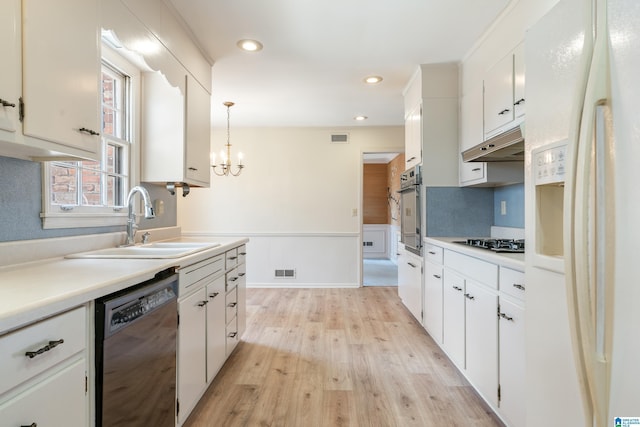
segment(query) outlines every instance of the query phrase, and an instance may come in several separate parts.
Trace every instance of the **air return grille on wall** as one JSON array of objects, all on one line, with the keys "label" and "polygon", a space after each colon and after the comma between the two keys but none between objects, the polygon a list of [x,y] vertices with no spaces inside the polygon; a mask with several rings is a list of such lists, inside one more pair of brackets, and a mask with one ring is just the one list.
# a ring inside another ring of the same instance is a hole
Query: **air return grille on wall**
[{"label": "air return grille on wall", "polygon": [[295,278],[296,274],[295,273],[295,269],[276,269],[274,272],[274,277],[277,278]]},{"label": "air return grille on wall", "polygon": [[331,136],[331,143],[339,143],[337,144],[343,143],[341,144],[349,143],[349,134],[347,133],[332,133]]}]

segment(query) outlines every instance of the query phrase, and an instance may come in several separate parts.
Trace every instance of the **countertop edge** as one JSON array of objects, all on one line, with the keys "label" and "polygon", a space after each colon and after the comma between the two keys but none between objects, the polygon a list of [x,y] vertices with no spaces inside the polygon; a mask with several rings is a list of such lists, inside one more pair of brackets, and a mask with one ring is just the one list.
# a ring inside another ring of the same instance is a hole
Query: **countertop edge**
[{"label": "countertop edge", "polygon": [[431,244],[489,262],[496,264],[500,266],[524,272],[525,268],[525,253],[519,253],[513,254],[509,253],[497,253],[484,249],[467,246],[453,242],[458,241],[466,240],[466,238],[458,237],[425,237],[423,241],[427,244]]},{"label": "countertop edge", "polygon": [[[248,237],[236,239],[223,239],[218,246],[179,258],[167,259],[80,259],[50,258],[0,269],[0,294],[4,301],[0,308],[0,336],[30,324],[85,304],[91,301],[154,277],[156,273],[172,267],[181,268],[221,254],[232,248],[248,243]],[[51,278],[46,276],[47,271],[57,269],[62,271],[73,280],[73,269],[80,274],[82,270],[106,271],[115,262],[119,262],[122,272],[84,278],[76,278],[77,288],[69,285],[60,290],[51,285]],[[168,239],[177,242],[210,242],[211,239],[192,237]],[[20,282],[19,275],[29,273],[24,280]],[[12,304],[11,296],[15,296],[14,300],[17,304]],[[40,279],[34,281],[34,275]]]}]

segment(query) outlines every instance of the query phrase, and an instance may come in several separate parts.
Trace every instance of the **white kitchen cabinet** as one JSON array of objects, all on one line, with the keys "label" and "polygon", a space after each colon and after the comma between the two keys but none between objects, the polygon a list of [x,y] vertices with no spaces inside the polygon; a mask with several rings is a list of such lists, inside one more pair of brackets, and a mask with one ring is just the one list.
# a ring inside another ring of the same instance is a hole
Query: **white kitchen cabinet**
[{"label": "white kitchen cabinet", "polygon": [[422,305],[423,297],[422,274],[422,258],[409,252],[401,244],[402,248],[399,249],[398,262],[398,294],[402,302],[416,319],[422,324]]},{"label": "white kitchen cabinet", "polygon": [[514,120],[513,83],[513,75],[514,71],[513,64],[513,54],[510,53],[493,66],[487,73],[484,80],[484,129],[485,137],[492,134],[499,128]]},{"label": "white kitchen cabinet", "polygon": [[0,418],[3,426],[50,426],[83,427],[88,425],[86,414],[87,401],[85,387],[86,366],[84,360],[78,360],[36,384],[35,386],[4,403],[0,404]]},{"label": "white kitchen cabinet", "polygon": [[211,382],[226,360],[226,346],[225,329],[223,326],[225,323],[225,276],[220,276],[206,286],[206,294],[208,302],[206,309],[206,337],[206,357],[207,361],[206,366],[206,378],[207,382]]},{"label": "white kitchen cabinet", "polygon": [[517,427],[525,426],[526,379],[525,366],[525,310],[519,301],[501,297],[499,315],[499,356],[500,364],[499,379],[500,389],[499,412],[508,422],[510,426]]},{"label": "white kitchen cabinet", "polygon": [[443,304],[443,348],[451,359],[460,370],[465,370],[465,300],[464,296],[465,290],[465,278],[451,270],[445,268],[444,275]]},{"label": "white kitchen cabinet", "polygon": [[514,119],[523,118],[526,112],[525,93],[525,72],[524,49],[524,43],[522,43],[513,51],[514,59]]},{"label": "white kitchen cabinet", "polygon": [[160,72],[149,72],[143,74],[143,103],[144,115],[142,129],[142,181],[160,183],[174,183],[178,185],[185,183],[191,186],[208,187],[210,182],[210,136],[210,95],[192,77],[186,74],[179,87],[172,86]]},{"label": "white kitchen cabinet", "polygon": [[[100,106],[100,69],[99,0],[64,0],[53,2],[46,0],[22,1],[22,96],[24,103],[23,132],[25,136],[52,143],[59,147],[60,152],[99,160],[101,127]],[[42,145],[34,141],[34,145]]]},{"label": "white kitchen cabinet", "polygon": [[18,113],[21,82],[20,77],[21,62],[20,47],[20,13],[21,0],[3,0],[0,4],[0,54],[3,59],[3,64],[0,68],[0,140],[14,142],[19,128]]},{"label": "white kitchen cabinet", "polygon": [[177,358],[178,356],[177,393],[179,405],[178,419],[179,423],[184,422],[202,394],[207,384],[206,365],[206,339],[207,311],[206,307],[208,300],[205,288],[201,288],[178,303],[179,318]]},{"label": "white kitchen cabinet", "polygon": [[423,324],[426,330],[437,343],[441,345],[443,340],[443,292],[444,280],[442,260],[443,260],[443,249],[427,243],[424,248],[425,250],[425,266],[424,271],[425,283],[423,309]]},{"label": "white kitchen cabinet", "polygon": [[81,426],[88,425],[89,403],[88,397],[87,352],[89,337],[87,330],[87,316],[86,307],[82,306],[27,326],[4,335],[0,336],[0,417],[3,425],[52,425]]},{"label": "white kitchen cabinet", "polygon": [[466,369],[468,378],[474,386],[492,405],[497,406],[498,382],[498,320],[497,316],[498,298],[497,294],[472,280],[466,280],[465,297],[465,314],[466,330],[465,334],[466,344]]},{"label": "white kitchen cabinet", "polygon": [[504,185],[523,182],[524,178],[523,162],[464,162],[460,161],[460,186],[473,186],[478,187]]},{"label": "white kitchen cabinet", "polygon": [[408,169],[421,163],[422,163],[422,132],[421,128],[422,118],[421,104],[416,104],[405,115],[405,169]]}]

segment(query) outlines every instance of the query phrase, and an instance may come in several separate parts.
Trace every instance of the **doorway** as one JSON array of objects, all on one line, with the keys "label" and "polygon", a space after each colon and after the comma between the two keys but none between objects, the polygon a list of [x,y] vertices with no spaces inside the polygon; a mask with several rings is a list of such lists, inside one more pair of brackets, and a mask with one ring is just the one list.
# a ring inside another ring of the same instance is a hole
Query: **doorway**
[{"label": "doorway", "polygon": [[362,286],[397,286],[397,243],[399,239],[400,227],[400,213],[399,198],[397,192],[400,187],[400,175],[404,169],[404,154],[397,152],[368,152],[363,154],[362,160],[363,164],[362,213],[361,235],[362,247]]}]

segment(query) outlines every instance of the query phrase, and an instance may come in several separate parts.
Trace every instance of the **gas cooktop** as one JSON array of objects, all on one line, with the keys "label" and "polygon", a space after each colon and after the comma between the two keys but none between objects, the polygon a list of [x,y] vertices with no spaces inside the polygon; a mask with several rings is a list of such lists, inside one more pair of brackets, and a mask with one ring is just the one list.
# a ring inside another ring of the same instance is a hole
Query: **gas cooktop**
[{"label": "gas cooktop", "polygon": [[525,247],[525,241],[522,239],[490,239],[473,238],[463,241],[456,241],[453,243],[463,244],[469,246],[476,247],[503,253],[524,253]]}]

